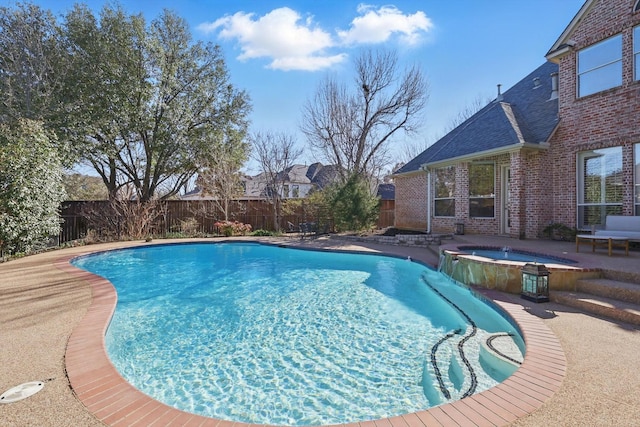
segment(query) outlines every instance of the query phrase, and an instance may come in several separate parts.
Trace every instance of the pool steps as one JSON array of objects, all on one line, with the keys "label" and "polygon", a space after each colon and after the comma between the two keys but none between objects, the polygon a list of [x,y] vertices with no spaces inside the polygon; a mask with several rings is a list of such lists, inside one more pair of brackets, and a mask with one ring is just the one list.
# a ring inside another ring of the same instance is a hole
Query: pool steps
[{"label": "pool steps", "polygon": [[600,316],[637,325],[640,325],[640,282],[639,278],[630,278],[635,282],[615,280],[605,277],[601,278],[576,280],[575,291],[550,292],[550,299],[555,302],[580,309]]},{"label": "pool steps", "polygon": [[[470,385],[470,379],[465,380],[465,372],[466,368],[459,355],[458,346],[462,338],[469,333],[458,330],[450,333],[434,346],[430,357],[425,358],[422,377],[422,383],[425,394],[431,405],[435,406],[450,401],[454,401],[461,398]],[[510,334],[504,333],[497,333],[482,337],[476,336],[472,339],[480,350],[478,363],[488,372],[493,372],[494,379],[501,382],[517,371],[523,360],[523,356]],[[491,338],[499,338],[490,345]]]}]

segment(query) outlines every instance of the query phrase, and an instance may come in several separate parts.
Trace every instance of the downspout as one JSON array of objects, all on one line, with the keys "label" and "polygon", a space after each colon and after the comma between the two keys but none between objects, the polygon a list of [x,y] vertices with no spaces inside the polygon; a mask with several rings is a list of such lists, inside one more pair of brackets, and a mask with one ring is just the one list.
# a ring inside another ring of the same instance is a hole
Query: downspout
[{"label": "downspout", "polygon": [[431,198],[431,171],[426,166],[422,166],[423,170],[427,173],[427,228],[426,233],[431,234]]}]

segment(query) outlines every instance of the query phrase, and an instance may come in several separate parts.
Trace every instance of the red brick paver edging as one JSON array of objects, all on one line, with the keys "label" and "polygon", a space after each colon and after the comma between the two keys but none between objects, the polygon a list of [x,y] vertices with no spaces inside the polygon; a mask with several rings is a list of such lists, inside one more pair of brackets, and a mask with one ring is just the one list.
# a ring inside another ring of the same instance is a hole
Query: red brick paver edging
[{"label": "red brick paver edging", "polygon": [[[93,299],[86,315],[74,329],[68,342],[65,358],[67,375],[72,389],[78,398],[95,417],[110,426],[178,426],[259,427],[254,425],[205,417],[178,410],[155,400],[134,388],[116,370],[107,356],[104,340],[105,333],[116,306],[117,296],[115,289],[109,281],[98,276],[72,266],[69,262],[77,255],[60,258],[55,265],[60,269],[70,273],[87,282],[92,287]],[[521,367],[502,383],[490,389],[455,402],[441,405],[427,410],[379,420],[347,424],[343,427],[414,427],[447,426],[501,426],[506,425],[536,410],[559,389],[566,373],[566,358],[557,338],[540,319],[525,311],[521,305],[498,300],[499,294],[494,291],[475,289],[511,315],[522,332],[526,347],[526,353]]]}]

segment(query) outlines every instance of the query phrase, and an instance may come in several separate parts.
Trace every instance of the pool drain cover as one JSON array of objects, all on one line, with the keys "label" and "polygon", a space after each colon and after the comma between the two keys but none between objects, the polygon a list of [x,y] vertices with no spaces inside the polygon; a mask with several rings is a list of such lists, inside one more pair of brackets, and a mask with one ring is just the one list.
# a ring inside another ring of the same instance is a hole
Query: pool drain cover
[{"label": "pool drain cover", "polygon": [[19,385],[8,390],[1,395],[0,396],[0,403],[12,403],[26,398],[40,391],[44,387],[44,383],[40,381],[33,381],[35,382],[30,382]]}]

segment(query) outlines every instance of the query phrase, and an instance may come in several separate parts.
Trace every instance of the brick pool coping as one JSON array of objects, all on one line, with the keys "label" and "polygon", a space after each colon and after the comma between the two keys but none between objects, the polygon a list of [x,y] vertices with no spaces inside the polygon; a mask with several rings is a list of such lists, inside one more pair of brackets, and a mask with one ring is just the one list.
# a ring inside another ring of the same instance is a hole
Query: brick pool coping
[{"label": "brick pool coping", "polygon": [[[92,287],[92,301],[85,316],[74,329],[68,341],[65,357],[66,372],[74,394],[97,419],[110,426],[141,426],[156,425],[171,426],[249,427],[256,425],[204,417],[179,410],[157,401],[137,390],[119,374],[108,358],[104,341],[104,337],[117,303],[117,294],[112,284],[103,278],[72,266],[69,261],[79,255],[61,257],[56,263],[56,267],[87,282]],[[344,427],[407,427],[444,426],[501,426],[506,425],[536,410],[559,389],[566,373],[566,358],[557,338],[540,319],[525,311],[521,305],[504,301],[499,292],[485,289],[475,289],[510,315],[521,330],[526,346],[526,352],[523,363],[514,374],[495,387],[455,402],[441,405],[427,410],[378,420],[349,423]]]}]

